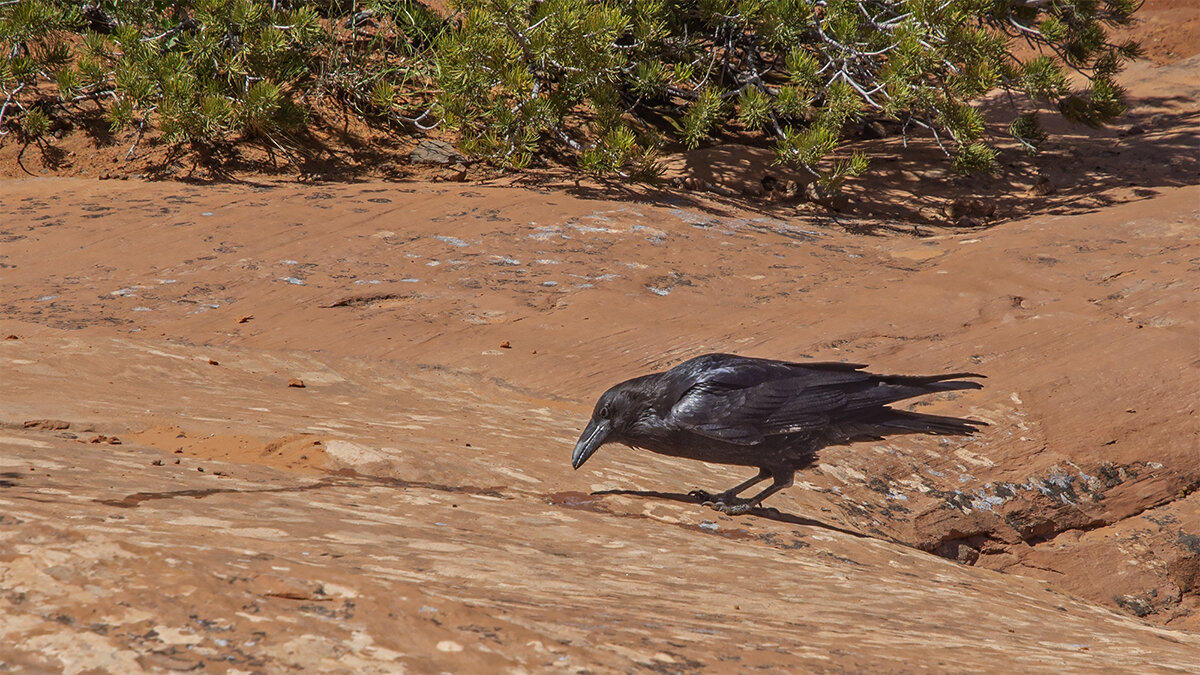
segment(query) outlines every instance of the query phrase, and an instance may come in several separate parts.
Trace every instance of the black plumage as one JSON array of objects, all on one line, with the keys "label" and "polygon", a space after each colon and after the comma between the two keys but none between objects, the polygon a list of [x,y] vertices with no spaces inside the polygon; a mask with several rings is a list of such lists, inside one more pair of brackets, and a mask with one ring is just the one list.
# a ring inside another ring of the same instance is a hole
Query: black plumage
[{"label": "black plumage", "polygon": [[[723,354],[708,354],[691,359],[667,371],[635,378],[613,386],[599,398],[591,419],[575,447],[571,463],[577,470],[598,448],[607,443],[621,443],[661,454],[716,463],[759,467],[758,475],[720,494],[693,491],[707,505],[729,514],[746,513],[772,494],[792,485],[795,471],[812,463],[820,448],[908,433],[969,435],[985,422],[896,410],[889,403],[936,392],[982,388],[979,383],[957,379],[984,377],[970,372],[928,376],[880,375],[862,371],[865,365],[840,363],[796,363]],[[739,498],[738,494],[771,477],[773,484],[752,498]]]}]

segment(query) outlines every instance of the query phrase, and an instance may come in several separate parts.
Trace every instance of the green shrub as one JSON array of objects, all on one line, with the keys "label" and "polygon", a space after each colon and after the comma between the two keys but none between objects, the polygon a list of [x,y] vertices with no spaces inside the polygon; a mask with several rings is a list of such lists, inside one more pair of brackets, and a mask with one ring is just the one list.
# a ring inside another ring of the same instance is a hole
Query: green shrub
[{"label": "green shrub", "polygon": [[[265,140],[278,147],[280,137],[302,129],[310,113],[328,97],[378,121],[405,123],[404,106],[396,102],[402,93],[431,100],[432,45],[445,23],[426,8],[409,0],[380,0],[358,3],[326,3],[249,0],[197,0],[186,2],[104,0],[77,10],[73,4],[43,0],[0,1],[0,101],[25,118],[39,82],[53,87],[63,107],[90,100],[103,104],[111,129],[158,127],[168,142],[212,143],[236,135]],[[20,129],[38,125],[22,123]]]},{"label": "green shrub", "polygon": [[373,0],[368,2],[348,3],[336,12],[329,13],[337,18],[329,22],[330,41],[327,55],[317,67],[320,72],[308,95],[318,98],[326,93],[345,103],[355,112],[375,122],[401,129],[415,127],[429,129],[437,125],[432,109],[436,92],[434,88],[436,64],[433,52],[434,45],[447,26],[445,20],[415,0]]},{"label": "green shrub", "polygon": [[[614,159],[598,159],[615,154],[617,159],[637,146],[626,143],[627,135],[612,133],[622,109],[619,93],[620,68],[629,62],[616,42],[635,28],[625,13],[615,6],[583,0],[509,1],[465,1],[456,6],[460,13],[458,30],[445,33],[439,43],[441,100],[445,121],[461,130],[463,149],[491,157],[503,164],[524,168],[539,151],[548,137],[584,155],[586,166],[599,168],[611,165]],[[590,117],[581,138],[573,138],[565,121],[583,103]],[[600,140],[587,147],[589,136]]]},{"label": "green shrub", "polygon": [[[1128,23],[1138,0],[562,0],[453,0],[456,13],[448,22],[414,0],[189,0],[102,0],[88,4],[56,0],[0,0],[0,138],[14,131],[26,142],[34,141],[88,100],[102,107],[113,130],[158,128],[170,142],[211,143],[237,136],[262,140],[276,147],[336,102],[345,112],[399,132],[444,123],[458,131],[463,149],[508,166],[525,167],[541,155],[557,154],[583,171],[651,178],[660,170],[654,158],[665,143],[694,148],[732,127],[766,136],[781,161],[811,171],[826,192],[868,168],[863,154],[838,159],[849,132],[869,118],[895,120],[906,135],[921,130],[930,133],[960,171],[985,171],[995,163],[997,139],[988,133],[977,101],[997,88],[1014,94],[1010,135],[1033,153],[1047,140],[1038,113],[1053,109],[1076,123],[1103,125],[1126,111],[1115,75],[1140,52],[1136,43],[1112,44],[1105,28]],[[1067,75],[1072,68],[1089,76],[1087,88],[1073,92]]]},{"label": "green shrub", "polygon": [[73,7],[64,3],[44,0],[22,0],[16,3],[0,4],[0,137],[11,132],[11,127],[19,128],[25,139],[38,139],[50,126],[43,110],[31,106],[29,102],[37,98],[36,88],[42,76],[67,68],[71,58],[71,51],[66,41],[71,30],[79,24],[81,18]]},{"label": "green shrub", "polygon": [[[659,131],[692,149],[732,122],[774,137],[779,160],[810,170],[827,189],[866,169],[866,157],[831,162],[852,124],[868,116],[898,120],[906,133],[920,127],[932,133],[960,171],[979,171],[991,168],[996,152],[975,102],[996,87],[1020,94],[1011,131],[1026,148],[1034,151],[1045,138],[1034,114],[1040,108],[1056,107],[1071,120],[1098,125],[1124,113],[1120,90],[1112,79],[1123,63],[1139,54],[1136,44],[1113,45],[1103,27],[1127,24],[1137,0],[831,0],[819,4],[807,0],[587,1],[581,0],[457,0],[460,24],[440,41],[442,102],[446,121],[462,131],[466,148],[506,165],[523,166],[540,153],[556,147],[578,157],[581,168],[606,170],[621,162],[645,164],[650,144],[635,140]],[[1073,68],[1092,76],[1090,90],[1071,93],[1066,72]],[[1019,43],[1048,54],[1022,61],[1014,52]]]},{"label": "green shrub", "polygon": [[[309,6],[289,7],[287,3],[268,4],[251,0],[200,0],[194,3],[145,3],[111,2],[100,5],[119,25],[111,35],[86,32],[85,51],[76,79],[92,91],[110,87],[114,103],[108,113],[113,129],[150,122],[159,127],[168,141],[207,142],[235,132],[266,138],[297,127],[305,118],[294,100],[296,84],[308,76],[311,53],[320,49],[324,35],[318,14]],[[101,78],[88,82],[87,74]]]}]

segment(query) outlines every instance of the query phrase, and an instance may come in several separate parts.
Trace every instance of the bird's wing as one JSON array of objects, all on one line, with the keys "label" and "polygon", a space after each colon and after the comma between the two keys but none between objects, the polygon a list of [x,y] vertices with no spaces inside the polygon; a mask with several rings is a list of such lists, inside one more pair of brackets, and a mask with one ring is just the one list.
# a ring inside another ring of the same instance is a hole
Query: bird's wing
[{"label": "bird's wing", "polygon": [[808,370],[790,369],[784,372],[769,367],[766,372],[757,367],[736,367],[709,370],[683,394],[670,412],[671,420],[680,427],[701,435],[738,444],[754,445],[767,436],[797,432],[827,424],[831,416],[846,407],[850,396],[839,387],[863,382],[869,375],[851,370]]}]

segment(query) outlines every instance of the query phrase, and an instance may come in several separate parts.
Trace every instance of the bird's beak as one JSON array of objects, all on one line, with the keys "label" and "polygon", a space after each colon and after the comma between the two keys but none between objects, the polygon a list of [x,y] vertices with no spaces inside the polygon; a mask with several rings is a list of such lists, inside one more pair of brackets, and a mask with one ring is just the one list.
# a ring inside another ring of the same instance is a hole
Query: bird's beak
[{"label": "bird's beak", "polygon": [[574,469],[580,468],[593,453],[606,441],[610,431],[610,426],[608,420],[600,420],[592,419],[583,432],[574,449],[572,457],[572,465]]}]

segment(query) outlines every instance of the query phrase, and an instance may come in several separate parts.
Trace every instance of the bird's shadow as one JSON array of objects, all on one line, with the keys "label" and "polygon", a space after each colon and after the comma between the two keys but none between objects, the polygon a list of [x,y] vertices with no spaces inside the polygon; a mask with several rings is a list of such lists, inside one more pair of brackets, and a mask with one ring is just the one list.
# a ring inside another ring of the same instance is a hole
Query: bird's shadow
[{"label": "bird's shadow", "polygon": [[[769,520],[797,525],[818,527],[835,531],[860,538],[869,538],[869,535],[820,521],[780,511],[774,508],[756,507],[746,514]],[[704,500],[694,495],[681,493],[622,489],[611,489],[591,492],[595,496],[614,495],[639,496],[654,499],[661,499],[693,504],[702,504]]]}]

